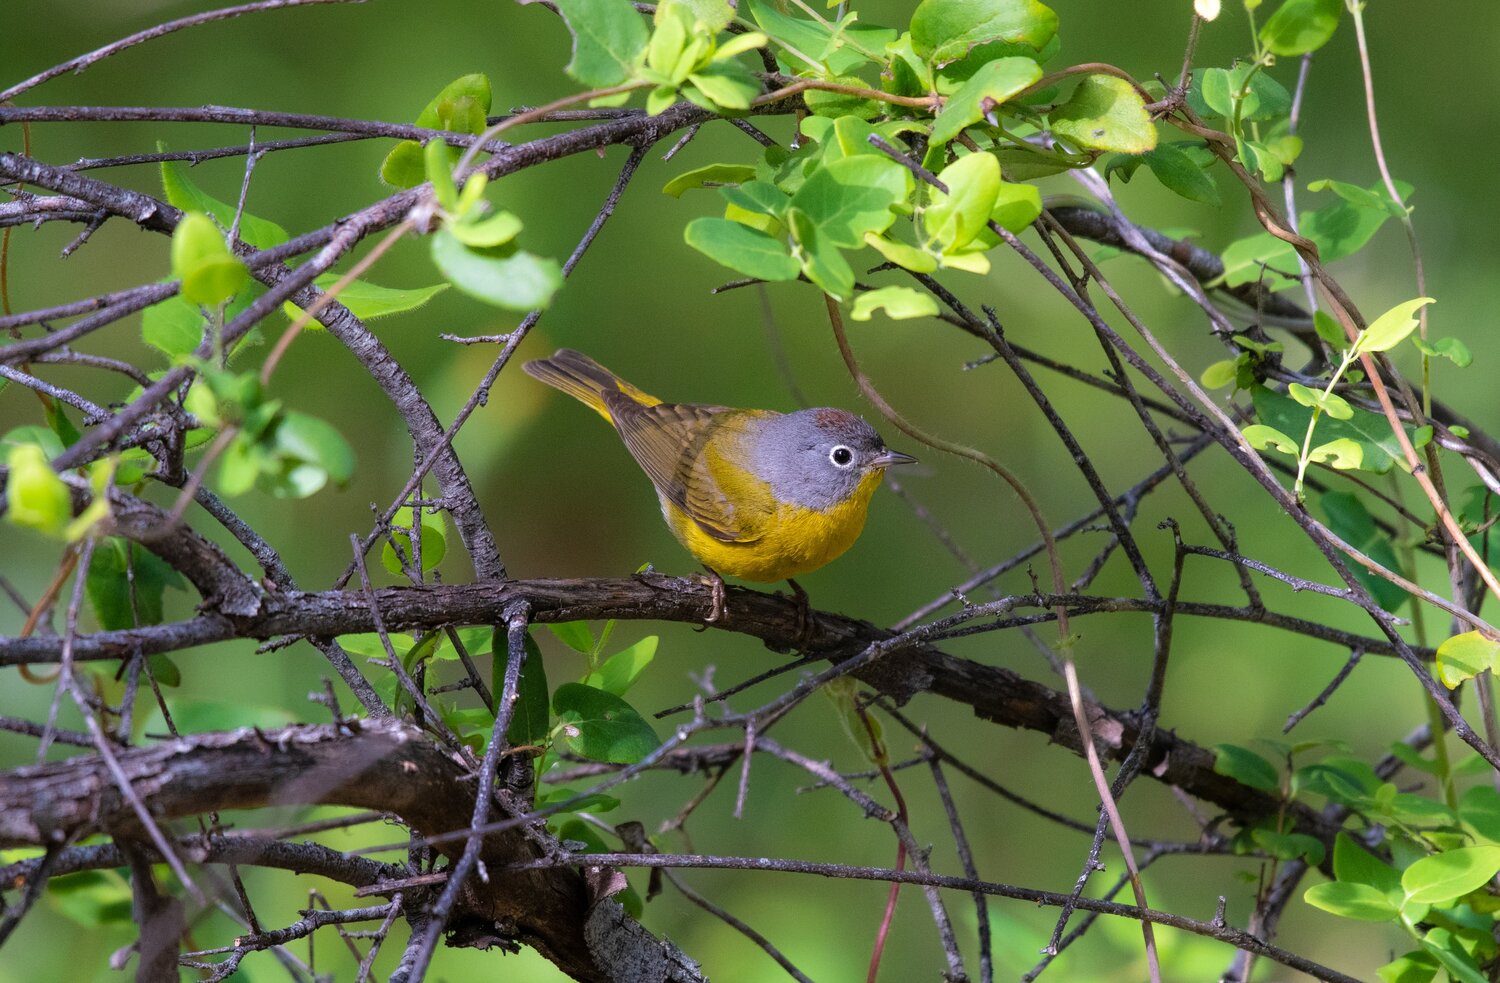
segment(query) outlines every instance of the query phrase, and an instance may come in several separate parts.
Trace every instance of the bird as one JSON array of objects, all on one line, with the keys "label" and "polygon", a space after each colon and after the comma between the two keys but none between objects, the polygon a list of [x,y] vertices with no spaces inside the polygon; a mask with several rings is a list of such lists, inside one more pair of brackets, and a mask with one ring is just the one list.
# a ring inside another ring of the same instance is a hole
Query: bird
[{"label": "bird", "polygon": [[864,528],[870,499],[890,466],[915,462],[915,457],[889,449],[871,424],[847,410],[823,407],[789,412],[663,401],[634,386],[583,353],[563,347],[550,357],[525,362],[526,373],[584,403],[610,423],[654,486],[666,524],[681,544],[708,570],[713,600],[707,622],[718,621],[724,612],[724,574],[762,584],[787,580],[799,597],[799,620],[805,624],[806,593],[794,579],[835,559],[851,547]]}]

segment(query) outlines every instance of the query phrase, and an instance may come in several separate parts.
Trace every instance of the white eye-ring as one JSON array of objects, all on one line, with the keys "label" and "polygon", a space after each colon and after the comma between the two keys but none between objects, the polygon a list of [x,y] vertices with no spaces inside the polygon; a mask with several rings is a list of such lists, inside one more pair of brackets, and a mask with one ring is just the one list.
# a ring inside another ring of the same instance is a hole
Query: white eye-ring
[{"label": "white eye-ring", "polygon": [[854,453],[850,448],[844,445],[836,445],[830,452],[829,458],[832,464],[837,467],[843,469],[850,467],[854,459]]}]

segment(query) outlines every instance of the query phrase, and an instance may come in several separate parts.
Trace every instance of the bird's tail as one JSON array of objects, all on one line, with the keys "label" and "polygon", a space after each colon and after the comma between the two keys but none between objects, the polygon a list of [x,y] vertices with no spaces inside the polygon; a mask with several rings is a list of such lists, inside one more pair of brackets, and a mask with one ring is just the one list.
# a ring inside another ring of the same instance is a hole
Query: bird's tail
[{"label": "bird's tail", "polygon": [[659,404],[660,400],[625,381],[589,357],[575,350],[562,348],[549,358],[529,361],[523,364],[524,371],[541,381],[573,397],[593,409],[613,425],[614,421],[603,396],[604,392],[620,392],[642,406],[653,406]]}]

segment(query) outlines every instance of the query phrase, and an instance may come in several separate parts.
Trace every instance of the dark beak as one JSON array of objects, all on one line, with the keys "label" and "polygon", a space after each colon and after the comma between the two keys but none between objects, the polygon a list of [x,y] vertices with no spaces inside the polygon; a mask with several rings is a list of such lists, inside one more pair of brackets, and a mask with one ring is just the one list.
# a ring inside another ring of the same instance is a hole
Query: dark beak
[{"label": "dark beak", "polygon": [[917,459],[909,455],[888,449],[884,449],[881,453],[871,459],[870,464],[877,468],[885,468],[895,465],[916,463]]}]

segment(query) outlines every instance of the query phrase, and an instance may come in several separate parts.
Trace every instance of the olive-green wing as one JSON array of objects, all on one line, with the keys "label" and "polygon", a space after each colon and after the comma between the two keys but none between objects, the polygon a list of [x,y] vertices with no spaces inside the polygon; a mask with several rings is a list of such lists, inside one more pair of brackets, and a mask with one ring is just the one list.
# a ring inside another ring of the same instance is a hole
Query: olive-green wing
[{"label": "olive-green wing", "polygon": [[733,461],[745,458],[748,444],[745,427],[758,414],[710,405],[664,403],[646,407],[628,397],[606,392],[603,396],[625,444],[662,496],[673,503],[711,536],[724,542],[746,542],[758,539],[773,509],[768,488]]}]

